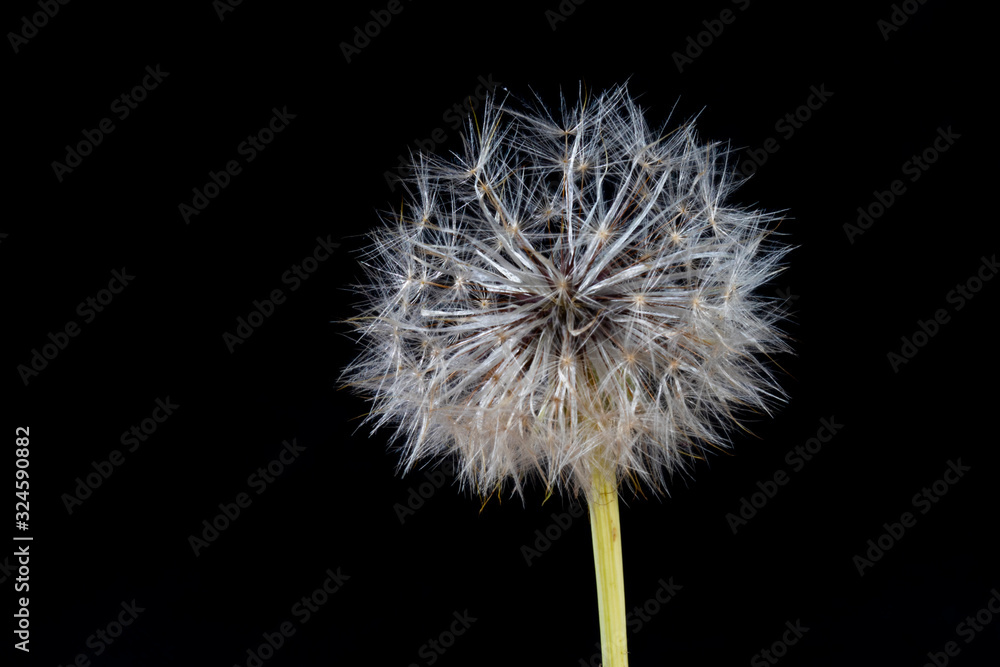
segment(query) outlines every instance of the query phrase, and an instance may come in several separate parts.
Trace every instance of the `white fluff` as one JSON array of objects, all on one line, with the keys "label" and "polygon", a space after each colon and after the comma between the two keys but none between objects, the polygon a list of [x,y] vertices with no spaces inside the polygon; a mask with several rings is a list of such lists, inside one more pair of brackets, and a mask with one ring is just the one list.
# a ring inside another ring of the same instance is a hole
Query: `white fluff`
[{"label": "white fluff", "polygon": [[559,119],[541,108],[517,112],[488,100],[482,117],[471,119],[463,154],[451,160],[418,155],[401,209],[387,216],[363,260],[371,283],[360,288],[366,300],[355,322],[364,351],[345,371],[345,379],[373,400],[373,430],[393,423],[404,471],[422,460],[457,454],[459,479],[488,495],[510,478],[515,492],[523,493],[525,480],[536,473],[549,491],[588,492],[596,465],[637,486],[664,492],[666,477],[691,457],[700,458],[705,446],[726,447],[737,415],[763,411],[784,398],[768,364],[767,354],[788,350],[777,324],[783,315],[779,303],[753,293],[777,272],[786,248],[769,237],[773,214],[728,205],[727,198],[738,183],[724,146],[699,144],[691,123],[669,133],[652,132],[624,86],[571,106],[562,100]]}]

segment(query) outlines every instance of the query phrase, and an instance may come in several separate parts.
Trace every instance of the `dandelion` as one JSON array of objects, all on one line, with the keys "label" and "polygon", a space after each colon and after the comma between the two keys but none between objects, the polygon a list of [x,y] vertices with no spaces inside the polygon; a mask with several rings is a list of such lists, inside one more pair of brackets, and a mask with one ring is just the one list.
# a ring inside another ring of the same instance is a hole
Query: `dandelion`
[{"label": "dandelion", "polygon": [[356,325],[364,350],[345,372],[345,378],[374,402],[368,419],[374,429],[392,425],[404,472],[423,461],[456,454],[459,483],[488,495],[507,484],[522,497],[528,480],[539,479],[549,493],[585,494],[591,510],[605,666],[627,665],[617,499],[619,483],[661,494],[669,478],[711,447],[726,448],[741,415],[766,412],[784,397],[769,365],[769,355],[788,350],[778,326],[783,314],[779,305],[755,292],[779,271],[786,248],[773,239],[774,214],[734,206],[726,200],[739,183],[725,145],[699,143],[691,122],[669,132],[651,129],[624,85],[572,105],[562,97],[558,116],[539,105],[514,108],[489,100],[481,117],[472,116],[462,152],[448,160],[427,154],[416,157],[402,207],[386,216],[362,260],[369,278]]}]

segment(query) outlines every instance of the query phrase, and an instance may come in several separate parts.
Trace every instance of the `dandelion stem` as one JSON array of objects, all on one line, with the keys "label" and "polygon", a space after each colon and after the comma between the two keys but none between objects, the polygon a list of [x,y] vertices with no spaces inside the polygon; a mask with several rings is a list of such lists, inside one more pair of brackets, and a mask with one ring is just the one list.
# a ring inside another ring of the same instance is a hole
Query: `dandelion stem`
[{"label": "dandelion stem", "polygon": [[597,584],[603,667],[628,667],[624,581],[617,485],[613,476],[598,471],[593,477],[593,490],[588,500],[591,523]]}]

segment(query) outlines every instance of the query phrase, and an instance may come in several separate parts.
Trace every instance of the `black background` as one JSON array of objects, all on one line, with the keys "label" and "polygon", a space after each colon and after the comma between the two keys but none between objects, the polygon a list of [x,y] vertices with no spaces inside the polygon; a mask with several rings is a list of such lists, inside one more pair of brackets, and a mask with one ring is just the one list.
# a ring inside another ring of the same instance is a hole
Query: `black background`
[{"label": "black background", "polygon": [[[680,590],[630,634],[631,665],[746,664],[783,636],[786,620],[810,628],[779,662],[790,665],[923,665],[950,640],[961,648],[954,665],[997,664],[1000,618],[966,642],[956,626],[983,608],[998,585],[993,436],[984,435],[994,409],[996,284],[989,282],[959,310],[946,296],[996,253],[995,219],[976,170],[989,136],[973,120],[985,19],[943,2],[908,3],[915,13],[885,39],[877,23],[894,12],[890,3],[870,3],[865,10],[806,3],[686,3],[685,7],[590,0],[551,27],[558,3],[408,3],[348,63],[342,49],[385,3],[325,5],[247,0],[221,18],[212,3],[69,3],[15,51],[6,39],[7,177],[0,247],[7,357],[3,421],[12,451],[15,425],[31,428],[31,656],[5,646],[14,664],[69,665],[82,652],[95,665],[238,665],[286,620],[297,627],[267,665],[588,665],[599,639],[589,527],[585,514],[562,530],[553,517],[572,508],[565,498],[478,499],[445,483],[434,490],[428,470],[397,477],[386,434],[357,429],[366,403],[336,387],[339,371],[357,351],[339,320],[351,316],[358,250],[381,209],[400,205],[383,175],[438,127],[448,138],[436,151],[459,149],[459,134],[443,117],[489,77],[520,97],[535,91],[547,101],[629,80],[653,123],[697,117],[701,137],[757,150],[771,136],[780,146],[736,195],[741,203],[786,211],[790,267],[770,289],[791,299],[796,356],[782,360],[790,403],[725,454],[695,467],[693,481],[677,478],[670,499],[622,498],[628,607],[643,607],[671,577]],[[244,168],[188,225],[177,208],[233,158]],[[288,299],[232,354],[222,337],[276,288]],[[726,517],[780,469],[791,478],[735,536]],[[907,189],[853,244],[843,228],[897,178]],[[917,523],[860,577],[854,560],[907,510]],[[950,317],[912,360],[894,369],[886,358],[940,308]],[[57,178],[52,165],[107,116],[116,126],[72,172]],[[111,103],[157,65],[169,74],[124,121],[112,116]],[[252,504],[196,556],[189,541],[242,491]],[[910,500],[958,459],[971,469],[924,515]],[[70,514],[63,498],[117,448],[125,461]],[[337,569],[350,579],[303,625],[292,606]],[[180,407],[133,453],[119,439],[167,397]],[[295,119],[249,164],[236,148],[285,107]],[[306,449],[258,496],[247,481],[293,438]],[[26,384],[19,369],[72,319],[82,330]],[[341,246],[294,292],[281,276],[315,249],[318,236]],[[90,323],[75,310],[123,268],[135,279]],[[799,472],[784,457],[816,434],[824,417],[844,426]],[[902,164],[932,145],[941,127],[960,136],[915,183]],[[145,611],[98,655],[89,639],[132,600]],[[790,138],[774,125],[809,99],[811,85],[833,93]],[[465,611],[477,620],[442,655],[420,649]],[[19,32],[39,5],[20,1],[5,6],[3,32]],[[701,33],[704,51],[679,71],[673,58]],[[728,7],[736,18],[710,41],[706,26]],[[6,610],[15,610],[14,572],[0,572]],[[433,489],[419,509],[400,518],[399,508]],[[543,550],[527,564],[524,546]]]}]

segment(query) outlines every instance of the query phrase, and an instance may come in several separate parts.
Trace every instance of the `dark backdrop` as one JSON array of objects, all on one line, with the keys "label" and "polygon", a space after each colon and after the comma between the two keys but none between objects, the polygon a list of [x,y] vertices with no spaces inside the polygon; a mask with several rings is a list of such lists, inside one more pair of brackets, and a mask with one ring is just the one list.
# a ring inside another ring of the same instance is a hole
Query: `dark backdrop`
[{"label": "dark backdrop", "polygon": [[[5,327],[4,476],[16,475],[15,427],[29,426],[30,522],[9,535],[30,536],[29,593],[17,593],[17,558],[7,557],[0,577],[10,627],[22,595],[29,595],[30,655],[6,646],[9,664],[70,665],[309,665],[597,665],[598,619],[587,514],[567,499],[476,499],[430,468],[398,478],[386,437],[357,428],[366,403],[335,387],[338,373],[357,351],[338,321],[350,316],[362,237],[402,196],[389,177],[410,148],[458,149],[457,112],[488,85],[554,102],[560,90],[601,89],[628,79],[653,122],[697,116],[700,135],[744,149],[740,168],[756,174],[736,195],[739,202],[788,212],[781,229],[797,247],[770,293],[790,301],[796,357],[781,359],[791,402],[725,454],[695,467],[693,480],[676,479],[667,500],[623,498],[622,516],[632,664],[988,665],[1000,654],[994,474],[996,338],[995,221],[980,171],[990,135],[971,115],[983,86],[986,17],[942,2],[870,3],[862,10],[826,4],[737,2],[668,3],[340,3],[49,3],[18,0],[5,6],[6,210],[0,231]],[[265,311],[248,337],[228,338],[255,309]]]}]

